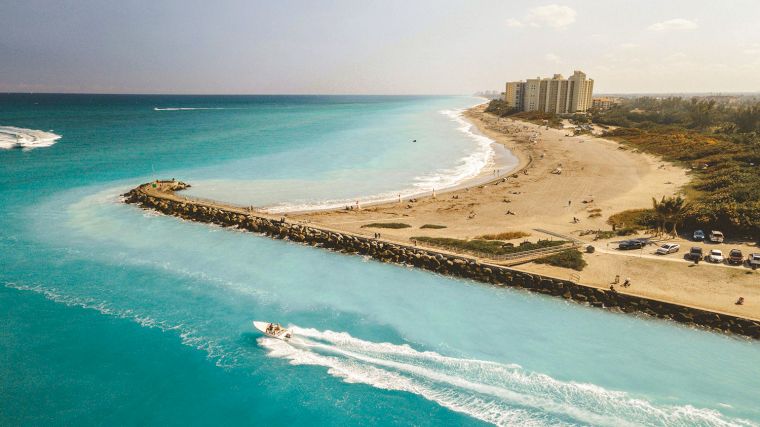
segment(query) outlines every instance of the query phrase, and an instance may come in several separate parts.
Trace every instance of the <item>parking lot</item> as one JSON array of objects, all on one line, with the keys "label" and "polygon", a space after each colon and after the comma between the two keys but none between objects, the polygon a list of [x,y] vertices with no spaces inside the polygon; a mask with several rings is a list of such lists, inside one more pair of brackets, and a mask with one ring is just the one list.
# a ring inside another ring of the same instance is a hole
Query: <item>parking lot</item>
[{"label": "parking lot", "polygon": [[[685,258],[692,247],[702,248],[702,257],[699,262],[717,267],[738,268],[751,268],[747,260],[751,253],[760,254],[760,247],[753,243],[735,242],[713,243],[706,241],[696,241],[688,240],[680,238],[656,238],[646,239],[648,244],[639,249],[618,249],[619,243],[625,240],[619,238],[604,242],[604,247],[600,246],[599,242],[590,243],[603,252],[627,256],[651,258],[676,262],[694,263],[694,261]],[[734,249],[742,251],[742,264],[732,264],[728,263],[729,252]],[[680,247],[678,251],[667,254],[658,254],[656,250],[664,244],[678,244]],[[723,262],[715,263],[707,260],[710,250],[720,250],[724,258]],[[640,240],[645,238],[639,237],[633,237],[627,240]]]}]

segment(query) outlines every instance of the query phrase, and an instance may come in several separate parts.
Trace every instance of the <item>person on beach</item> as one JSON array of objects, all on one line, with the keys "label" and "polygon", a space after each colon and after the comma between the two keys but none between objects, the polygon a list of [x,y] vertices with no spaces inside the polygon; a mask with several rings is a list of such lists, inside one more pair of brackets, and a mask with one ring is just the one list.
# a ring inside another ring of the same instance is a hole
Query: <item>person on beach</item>
[{"label": "person on beach", "polygon": [[626,278],[622,286],[628,288],[626,287],[630,287],[631,283],[631,282],[630,278]]},{"label": "person on beach", "polygon": [[739,297],[737,301],[736,300],[735,305],[743,305],[744,301],[744,298],[743,297]]}]

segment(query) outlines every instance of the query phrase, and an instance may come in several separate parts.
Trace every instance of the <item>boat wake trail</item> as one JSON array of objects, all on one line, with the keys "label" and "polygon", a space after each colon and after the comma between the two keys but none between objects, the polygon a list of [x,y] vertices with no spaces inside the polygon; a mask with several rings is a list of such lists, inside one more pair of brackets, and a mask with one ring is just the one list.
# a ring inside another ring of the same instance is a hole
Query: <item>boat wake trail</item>
[{"label": "boat wake trail", "polygon": [[0,149],[7,149],[20,148],[26,151],[36,148],[48,147],[56,143],[61,136],[51,132],[8,126],[0,126]]},{"label": "boat wake trail", "polygon": [[366,384],[380,389],[402,391],[416,394],[447,408],[496,425],[525,425],[529,426],[590,424],[595,425],[707,426],[754,425],[744,420],[728,419],[717,411],[686,406],[669,406],[657,405],[618,391],[612,391],[590,384],[558,381],[546,375],[530,372],[519,366],[473,359],[454,358],[428,351],[418,351],[407,345],[368,342],[343,333],[288,326],[295,336],[292,340],[286,341],[265,337],[259,339],[260,345],[269,351],[269,356],[286,359],[293,365],[313,365],[326,367],[329,374],[349,383]]}]

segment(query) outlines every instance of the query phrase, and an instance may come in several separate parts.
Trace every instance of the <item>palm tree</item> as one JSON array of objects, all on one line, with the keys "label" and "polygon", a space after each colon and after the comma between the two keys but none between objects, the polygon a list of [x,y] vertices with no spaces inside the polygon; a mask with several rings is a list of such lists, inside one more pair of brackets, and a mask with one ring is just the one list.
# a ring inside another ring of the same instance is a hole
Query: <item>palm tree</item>
[{"label": "palm tree", "polygon": [[657,220],[657,227],[658,235],[664,233],[669,222],[672,225],[671,234],[677,237],[677,227],[683,220],[690,206],[683,197],[679,196],[666,198],[664,195],[659,202],[654,198],[652,198],[654,214]]},{"label": "palm tree", "polygon": [[664,195],[662,199],[659,203],[656,198],[652,198],[653,209],[657,225],[656,226],[656,234],[659,235],[661,234],[665,227],[665,223],[667,216],[665,209],[665,199]]},{"label": "palm tree", "polygon": [[682,223],[684,218],[691,207],[689,203],[687,203],[685,199],[679,195],[675,197],[671,197],[667,199],[668,211],[672,225],[672,236],[678,236],[677,229],[678,224]]}]

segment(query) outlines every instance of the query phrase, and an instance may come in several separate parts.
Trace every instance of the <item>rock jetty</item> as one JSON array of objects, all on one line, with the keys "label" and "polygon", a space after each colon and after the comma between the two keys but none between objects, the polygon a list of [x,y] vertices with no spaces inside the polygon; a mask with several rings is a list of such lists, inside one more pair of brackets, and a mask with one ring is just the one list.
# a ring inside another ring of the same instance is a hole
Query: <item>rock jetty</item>
[{"label": "rock jetty", "polygon": [[506,267],[482,262],[473,258],[355,235],[287,221],[237,207],[222,207],[218,204],[176,196],[173,192],[188,188],[188,184],[172,180],[144,184],[123,195],[124,202],[188,220],[235,228],[263,234],[276,239],[284,239],[349,254],[359,254],[369,256],[379,261],[409,265],[442,274],[474,280],[498,286],[521,288],[530,291],[562,298],[591,306],[629,313],[639,313],[684,324],[760,339],[760,321],[700,309],[584,285],[570,281],[523,272]]}]

